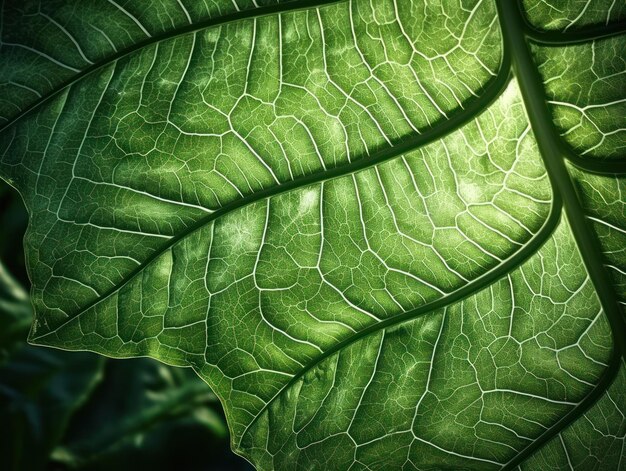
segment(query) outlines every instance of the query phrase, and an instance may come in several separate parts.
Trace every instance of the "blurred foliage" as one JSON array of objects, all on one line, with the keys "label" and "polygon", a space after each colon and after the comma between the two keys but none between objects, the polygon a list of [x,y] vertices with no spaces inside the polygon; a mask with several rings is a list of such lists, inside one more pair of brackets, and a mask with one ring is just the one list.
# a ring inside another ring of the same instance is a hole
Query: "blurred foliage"
[{"label": "blurred foliage", "polygon": [[251,470],[251,466],[230,451],[226,424],[219,402],[206,384],[191,370],[167,366],[147,358],[113,360],[90,353],[69,352],[27,345],[26,340],[32,315],[27,292],[28,281],[24,261],[22,241],[28,218],[19,195],[0,181],[0,332],[0,470],[134,470],[138,469],[231,470]]}]

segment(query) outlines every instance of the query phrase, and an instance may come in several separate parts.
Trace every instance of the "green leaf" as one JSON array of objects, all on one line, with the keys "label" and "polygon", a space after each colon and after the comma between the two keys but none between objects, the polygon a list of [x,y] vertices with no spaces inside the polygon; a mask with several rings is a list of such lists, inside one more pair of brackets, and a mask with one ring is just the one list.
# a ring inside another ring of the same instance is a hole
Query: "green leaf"
[{"label": "green leaf", "polygon": [[[624,447],[593,462],[594,450],[614,450],[626,406],[613,391],[625,345],[620,303],[624,298],[624,114],[623,7],[601,2],[545,2],[520,12],[508,2],[407,0],[318,2],[195,2],[160,0],[150,8],[111,0],[105,4],[62,0],[3,7],[0,83],[8,91],[1,102],[0,175],[21,192],[31,216],[26,245],[36,319],[29,335],[32,343],[119,357],[150,356],[172,365],[191,366],[224,403],[234,450],[262,469],[513,469],[529,457],[528,466],[620,469]],[[554,443],[572,443],[589,435],[589,451],[565,452]],[[606,429],[584,425],[606,419]]]}]

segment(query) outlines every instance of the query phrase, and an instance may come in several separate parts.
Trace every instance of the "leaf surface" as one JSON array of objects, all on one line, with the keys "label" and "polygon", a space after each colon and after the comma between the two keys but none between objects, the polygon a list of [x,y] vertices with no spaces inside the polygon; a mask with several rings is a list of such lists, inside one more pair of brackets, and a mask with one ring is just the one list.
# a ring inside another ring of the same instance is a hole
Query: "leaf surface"
[{"label": "leaf surface", "polygon": [[[346,2],[212,2],[201,8],[176,1],[156,2],[154,11],[112,1],[100,10],[89,3],[80,13],[72,1],[59,1],[54,10],[35,2],[3,8],[2,64],[0,80],[8,93],[0,108],[5,124],[0,134],[0,175],[21,192],[31,217],[26,243],[36,318],[29,338],[34,343],[119,357],[151,356],[169,364],[193,367],[224,403],[235,450],[263,469],[494,469],[515,467],[528,457],[566,467],[565,457],[583,466],[587,457],[561,453],[554,440],[577,440],[586,419],[603,412],[620,365],[624,332],[618,299],[624,300],[623,128],[624,39],[620,34],[620,10],[594,6],[610,24],[599,38],[600,15],[584,15],[585,5],[570,1],[557,18],[547,4],[521,12],[503,2],[353,1]],[[615,452],[601,465],[618,470],[622,458]],[[601,449],[613,435],[600,433],[592,439]],[[548,31],[564,29],[561,43]]]}]

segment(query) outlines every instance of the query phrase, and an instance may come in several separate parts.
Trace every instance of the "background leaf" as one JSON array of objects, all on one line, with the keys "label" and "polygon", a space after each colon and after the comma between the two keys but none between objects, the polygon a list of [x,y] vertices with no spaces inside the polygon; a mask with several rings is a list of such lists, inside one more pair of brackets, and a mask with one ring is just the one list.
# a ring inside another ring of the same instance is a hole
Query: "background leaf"
[{"label": "background leaf", "polygon": [[3,438],[0,442],[0,453],[3,469],[44,469],[51,451],[60,441],[72,413],[84,403],[89,394],[101,379],[102,357],[88,353],[73,353],[27,346],[24,342],[31,319],[31,313],[27,295],[0,263],[0,284],[2,288],[0,302],[0,325],[3,331],[2,346],[2,364],[0,368],[0,399],[2,403],[0,410],[0,421],[4,424]]}]

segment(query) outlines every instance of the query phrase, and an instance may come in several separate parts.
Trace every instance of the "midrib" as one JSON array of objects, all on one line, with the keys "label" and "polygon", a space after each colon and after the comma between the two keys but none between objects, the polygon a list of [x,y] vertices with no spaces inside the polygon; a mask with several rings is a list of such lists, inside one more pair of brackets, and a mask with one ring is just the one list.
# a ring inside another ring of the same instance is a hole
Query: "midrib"
[{"label": "midrib", "polygon": [[591,407],[604,393],[616,377],[619,370],[622,355],[626,352],[626,333],[618,302],[607,273],[601,261],[603,257],[597,240],[586,220],[573,183],[566,166],[561,138],[558,134],[546,103],[542,81],[531,55],[524,27],[524,20],[520,3],[508,0],[498,0],[498,12],[506,48],[510,51],[513,70],[517,80],[538,147],[555,192],[560,194],[565,212],[585,266],[599,299],[601,305],[608,318],[614,340],[614,350],[608,366],[595,386],[584,399],[505,466],[504,470],[511,470],[543,446]]}]

